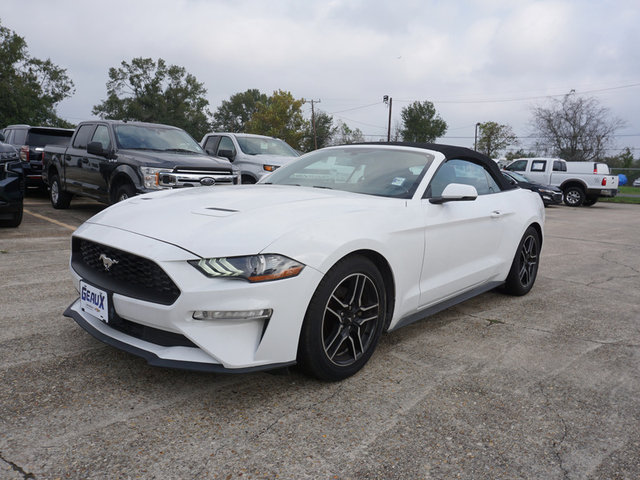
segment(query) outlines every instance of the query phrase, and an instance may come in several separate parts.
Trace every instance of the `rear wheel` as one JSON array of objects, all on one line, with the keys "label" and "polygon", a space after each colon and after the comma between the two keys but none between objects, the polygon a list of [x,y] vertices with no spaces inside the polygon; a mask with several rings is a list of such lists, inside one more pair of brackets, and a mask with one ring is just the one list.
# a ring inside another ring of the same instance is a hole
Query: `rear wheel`
[{"label": "rear wheel", "polygon": [[364,366],[371,356],[378,342],[385,322],[386,306],[386,297],[383,278],[376,266],[367,258],[357,256],[347,258],[336,264],[324,277],[313,296],[306,313],[301,334],[298,352],[298,361],[304,371],[320,379],[334,381],[343,379],[354,374]]},{"label": "rear wheel", "polygon": [[60,180],[58,175],[53,174],[50,180],[50,200],[53,208],[58,209],[65,209],[69,207],[72,196],[73,195],[63,190]]},{"label": "rear wheel", "polygon": [[504,290],[509,294],[519,296],[527,294],[534,285],[537,274],[539,264],[540,240],[537,230],[533,227],[528,227],[520,242],[509,273],[504,286]]},{"label": "rear wheel", "polygon": [[564,191],[564,201],[567,206],[576,207],[582,205],[585,200],[585,194],[583,189],[577,186],[567,187]]}]

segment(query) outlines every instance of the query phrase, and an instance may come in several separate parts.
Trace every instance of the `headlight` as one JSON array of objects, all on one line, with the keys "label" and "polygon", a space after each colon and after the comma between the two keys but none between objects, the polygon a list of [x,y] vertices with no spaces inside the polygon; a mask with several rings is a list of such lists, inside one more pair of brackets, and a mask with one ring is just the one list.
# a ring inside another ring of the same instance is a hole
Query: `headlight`
[{"label": "headlight", "polygon": [[189,263],[206,276],[214,278],[220,277],[245,279],[253,283],[267,281],[277,280],[285,278],[295,277],[301,272],[305,265],[300,263],[285,256],[272,254],[221,258],[213,258],[189,261]]},{"label": "headlight", "polygon": [[552,190],[544,188],[539,188],[539,192],[542,193],[550,195],[553,195],[555,192]]},{"label": "headlight", "polygon": [[[166,169],[147,167],[140,167],[142,175],[144,187],[148,189],[160,189],[172,187],[171,179],[172,179],[171,171]],[[169,176],[170,178],[164,178]]]}]

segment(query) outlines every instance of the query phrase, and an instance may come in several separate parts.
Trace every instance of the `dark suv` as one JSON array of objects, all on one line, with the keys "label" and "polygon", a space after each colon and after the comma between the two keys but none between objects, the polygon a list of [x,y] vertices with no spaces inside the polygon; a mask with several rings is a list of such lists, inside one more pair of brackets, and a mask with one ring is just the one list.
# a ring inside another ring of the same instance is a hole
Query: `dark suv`
[{"label": "dark suv", "polygon": [[31,186],[44,188],[44,184],[42,178],[42,169],[43,147],[48,144],[67,145],[75,130],[51,127],[43,127],[24,125],[10,125],[2,131],[5,138],[5,142],[12,145],[18,150],[27,186]]},{"label": "dark suv", "polygon": [[0,227],[15,227],[19,226],[22,220],[23,210],[23,200],[25,184],[21,166],[16,149],[12,146],[1,142],[4,137],[0,133]]}]

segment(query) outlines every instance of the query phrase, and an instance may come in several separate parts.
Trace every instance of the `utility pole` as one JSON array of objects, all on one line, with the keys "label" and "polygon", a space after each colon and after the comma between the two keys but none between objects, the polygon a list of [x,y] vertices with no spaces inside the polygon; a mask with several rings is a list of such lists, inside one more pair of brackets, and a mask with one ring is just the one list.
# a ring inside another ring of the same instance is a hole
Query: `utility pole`
[{"label": "utility pole", "polygon": [[474,150],[477,151],[477,142],[478,132],[478,128],[480,125],[479,121],[475,126],[475,133],[474,146]]},{"label": "utility pole", "polygon": [[318,149],[317,142],[316,126],[315,117],[314,104],[317,103],[321,103],[321,100],[313,100],[313,99],[309,101],[311,103],[312,119],[312,125],[314,140],[314,149]]},{"label": "utility pole", "polygon": [[387,143],[391,142],[390,141],[391,122],[392,114],[392,98],[387,95],[386,94],[383,98],[384,103],[388,105],[389,109],[388,126],[388,128]]}]

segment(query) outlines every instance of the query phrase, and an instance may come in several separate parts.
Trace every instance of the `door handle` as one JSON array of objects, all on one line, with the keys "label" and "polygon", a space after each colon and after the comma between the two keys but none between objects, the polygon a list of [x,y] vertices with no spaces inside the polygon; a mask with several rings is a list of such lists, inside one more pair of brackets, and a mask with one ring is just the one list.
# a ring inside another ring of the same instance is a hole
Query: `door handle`
[{"label": "door handle", "polygon": [[498,217],[502,216],[502,212],[498,210],[495,210],[491,212],[491,217],[494,218],[500,218]]}]

